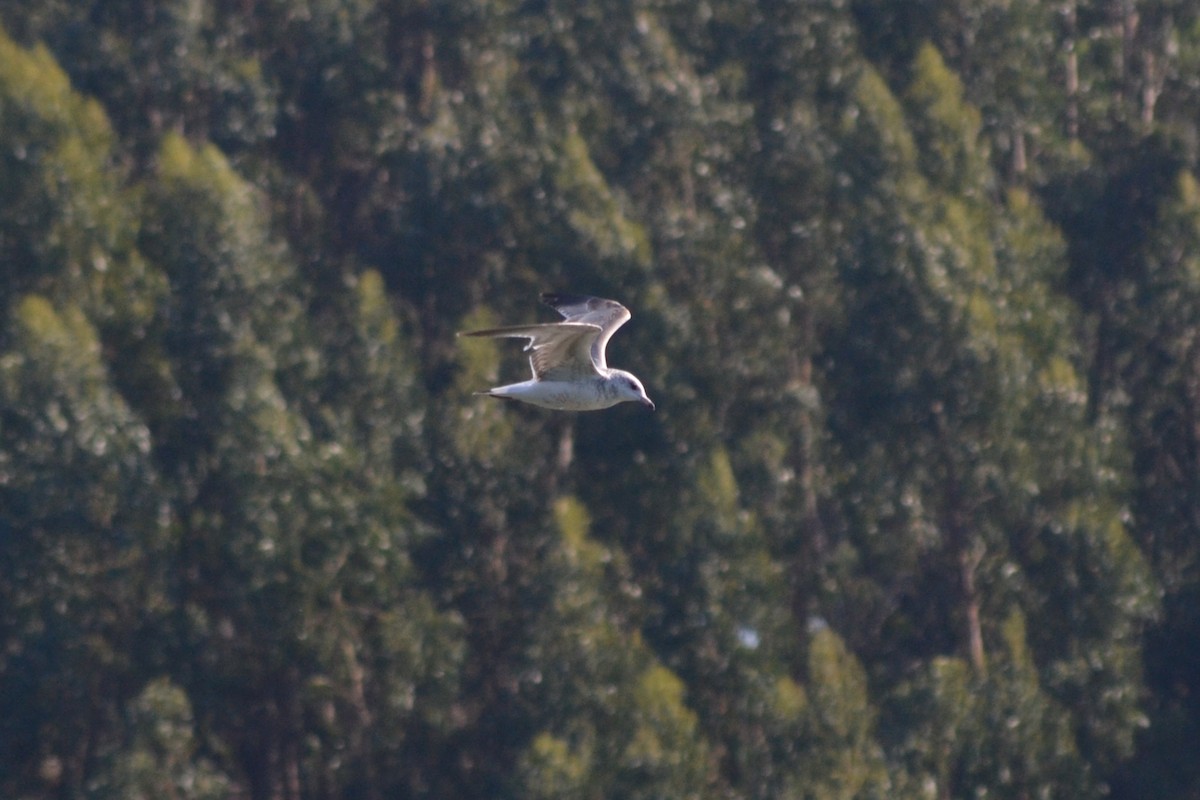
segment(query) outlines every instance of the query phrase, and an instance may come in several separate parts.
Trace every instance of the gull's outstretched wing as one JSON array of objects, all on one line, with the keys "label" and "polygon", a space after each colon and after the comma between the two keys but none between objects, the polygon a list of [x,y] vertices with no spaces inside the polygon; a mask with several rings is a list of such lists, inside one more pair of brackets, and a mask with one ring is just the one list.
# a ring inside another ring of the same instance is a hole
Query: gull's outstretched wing
[{"label": "gull's outstretched wing", "polygon": [[598,374],[592,353],[598,338],[604,335],[602,327],[591,322],[569,322],[503,327],[460,333],[461,336],[499,338],[524,338],[530,340],[524,349],[530,353],[530,362],[535,377],[540,380],[557,380],[570,381],[583,377]]},{"label": "gull's outstretched wing", "polygon": [[578,295],[559,293],[542,293],[540,299],[546,304],[554,308],[570,323],[585,323],[598,326],[601,330],[598,336],[592,341],[590,356],[599,371],[607,368],[605,352],[607,343],[615,331],[632,317],[629,310],[616,301],[583,295]]}]

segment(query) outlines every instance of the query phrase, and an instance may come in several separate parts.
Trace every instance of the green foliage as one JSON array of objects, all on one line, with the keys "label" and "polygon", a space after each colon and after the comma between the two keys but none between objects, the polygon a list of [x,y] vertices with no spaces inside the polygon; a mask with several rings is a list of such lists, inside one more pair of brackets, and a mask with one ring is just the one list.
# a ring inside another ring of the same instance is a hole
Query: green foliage
[{"label": "green foliage", "polygon": [[80,793],[91,776],[86,751],[102,752],[122,739],[121,706],[131,681],[137,681],[138,662],[148,657],[139,641],[159,629],[170,610],[164,583],[171,517],[150,452],[150,434],[110,385],[94,329],[76,307],[57,312],[47,299],[31,294],[13,306],[0,359],[0,555],[7,578],[0,593],[5,651],[0,661],[0,679],[3,683],[3,790],[16,796],[34,790],[39,770],[50,772],[67,793]]},{"label": "green foliage", "polygon": [[186,693],[166,679],[157,679],[149,684],[128,704],[129,724],[132,733],[130,743],[115,756],[107,774],[97,781],[97,796],[138,800],[166,797],[186,798],[190,800],[215,800],[227,796],[231,783],[205,758],[196,754],[193,714]]},{"label": "green foliage", "polygon": [[967,661],[955,658],[934,659],[917,674],[906,680],[892,696],[882,728],[904,736],[895,746],[905,766],[904,781],[912,781],[912,790],[931,796],[956,796],[981,792],[1007,797],[1039,796],[1056,791],[1052,788],[1070,785],[1086,794],[1096,790],[1075,745],[1066,710],[1043,691],[1027,644],[1024,618],[1017,611],[1001,624],[1001,649],[985,677],[973,672]]},{"label": "green foliage", "polygon": [[520,766],[521,776],[520,780],[525,796],[535,798],[573,800],[586,798],[594,793],[589,781],[591,764],[588,752],[574,752],[568,742],[545,733],[535,737]]},{"label": "green foliage", "polygon": [[[508,798],[1194,797],[1200,778],[1185,764],[1198,743],[1196,660],[1200,222],[1196,143],[1200,17],[1187,3],[733,0],[716,4],[639,0],[432,3],[406,0],[1,2],[0,141],[0,772],[0,794],[17,797]],[[617,296],[635,315],[610,345],[609,361],[640,374],[660,407],[564,416],[471,394],[527,370],[527,354],[505,343],[455,339],[455,330],[550,318],[531,304],[539,289]]]},{"label": "green foliage", "polygon": [[802,788],[800,796],[827,798],[881,797],[888,796],[890,785],[882,753],[874,738],[874,716],[868,694],[866,676],[861,666],[836,634],[827,628],[821,626],[811,635],[807,662],[809,731],[810,740],[800,754],[801,764],[792,791]]},{"label": "green foliage", "polygon": [[[1200,206],[1194,174],[1180,171],[1165,185],[1144,238],[1137,240],[1131,260],[1139,272],[1120,280],[1108,279],[1105,291],[1114,294],[1112,310],[1104,319],[1116,329],[1110,351],[1117,366],[1107,391],[1125,393],[1123,413],[1133,461],[1132,511],[1135,522],[1130,533],[1141,549],[1124,537],[1110,546],[1151,569],[1165,591],[1163,623],[1143,649],[1148,668],[1167,689],[1151,702],[1150,730],[1142,737],[1143,747],[1127,778],[1132,796],[1145,797],[1147,791],[1186,792],[1183,786],[1195,786],[1195,775],[1164,768],[1181,742],[1190,739],[1184,720],[1195,706],[1189,699],[1195,679],[1178,668],[1194,656],[1189,646],[1177,643],[1194,641],[1195,617],[1184,609],[1194,601],[1197,572],[1196,472],[1181,465],[1195,463],[1197,391],[1197,313],[1200,309],[1200,274],[1194,248],[1200,234]],[[1133,778],[1134,772],[1156,776],[1144,785]],[[1132,742],[1125,742],[1121,752],[1130,752]]]},{"label": "green foliage", "polygon": [[169,130],[185,130],[190,134],[211,138],[225,147],[237,149],[253,145],[273,133],[277,91],[264,74],[260,60],[235,48],[246,36],[247,19],[225,13],[229,9],[211,0],[171,0],[167,2],[47,3],[35,9],[20,3],[4,2],[0,16],[22,34],[22,41],[43,41],[59,52],[70,51],[73,57],[62,61],[73,82],[102,101],[116,126],[144,152],[151,152],[158,137]]},{"label": "green foliage", "polygon": [[[568,218],[584,240],[585,246],[602,258],[625,258],[645,265],[650,259],[649,246],[645,234],[638,225],[623,216],[611,191],[589,156],[585,140],[576,133],[569,133],[561,149],[563,160],[556,183],[565,203],[571,205]],[[594,227],[598,221],[608,222],[604,229]]]},{"label": "green foliage", "polygon": [[906,102],[912,110],[914,136],[918,143],[922,171],[933,185],[943,190],[967,197],[976,196],[987,188],[977,183],[987,174],[987,157],[980,147],[981,122],[979,110],[963,103],[963,87],[961,81],[948,69],[937,50],[927,43],[918,52],[913,69],[913,78],[906,91]]},{"label": "green foliage", "polygon": [[908,182],[907,177],[917,166],[917,149],[910,130],[904,119],[903,110],[881,75],[867,68],[859,77],[843,116],[841,133],[847,141],[848,159],[856,185],[866,186],[885,181],[899,184],[891,191],[905,192]]},{"label": "green foliage", "polygon": [[695,714],[683,705],[684,686],[678,677],[662,666],[650,666],[637,680],[629,699],[633,704],[635,727],[618,758],[612,796],[638,798],[676,797],[697,798],[709,796],[706,790],[708,763],[705,743],[699,735]]},{"label": "green foliage", "polygon": [[6,304],[22,292],[33,291],[67,297],[108,330],[144,326],[149,314],[143,298],[154,280],[133,248],[136,233],[135,198],[112,165],[114,136],[103,108],[73,91],[66,75],[44,47],[25,51],[0,31],[0,136],[6,144],[0,167],[3,202],[0,206],[0,251],[2,255],[0,301]]}]

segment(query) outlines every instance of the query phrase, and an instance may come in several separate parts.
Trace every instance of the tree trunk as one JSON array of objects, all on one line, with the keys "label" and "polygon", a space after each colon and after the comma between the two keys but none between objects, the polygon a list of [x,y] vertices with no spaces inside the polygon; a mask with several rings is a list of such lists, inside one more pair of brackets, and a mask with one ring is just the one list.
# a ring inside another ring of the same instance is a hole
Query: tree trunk
[{"label": "tree trunk", "polygon": [[971,527],[966,499],[957,477],[960,467],[952,452],[942,404],[936,403],[933,411],[946,479],[942,511],[942,523],[951,557],[956,565],[964,625],[963,632],[968,658],[977,675],[986,675],[986,658],[981,625],[981,602],[976,581],[976,572],[982,559],[982,544],[975,548],[970,532]]},{"label": "tree trunk", "polygon": [[981,628],[980,609],[980,600],[975,581],[975,573],[981,559],[965,547],[958,553],[961,589],[965,607],[966,621],[966,633],[970,662],[978,675],[986,675],[986,661]]},{"label": "tree trunk", "polygon": [[1077,29],[1077,1],[1069,0],[1064,10],[1066,21],[1066,54],[1065,73],[1066,113],[1066,133],[1069,140],[1073,143],[1077,142],[1079,133],[1079,89],[1078,54],[1076,49]]}]

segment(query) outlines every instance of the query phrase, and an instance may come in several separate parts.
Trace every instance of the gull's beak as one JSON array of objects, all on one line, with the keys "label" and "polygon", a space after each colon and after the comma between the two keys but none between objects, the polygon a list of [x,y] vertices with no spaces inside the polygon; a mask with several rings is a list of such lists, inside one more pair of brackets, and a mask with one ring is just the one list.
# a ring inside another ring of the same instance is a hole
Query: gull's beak
[{"label": "gull's beak", "polygon": [[655,404],[647,397],[643,396],[642,401],[643,405],[648,406],[651,410],[655,410]]}]

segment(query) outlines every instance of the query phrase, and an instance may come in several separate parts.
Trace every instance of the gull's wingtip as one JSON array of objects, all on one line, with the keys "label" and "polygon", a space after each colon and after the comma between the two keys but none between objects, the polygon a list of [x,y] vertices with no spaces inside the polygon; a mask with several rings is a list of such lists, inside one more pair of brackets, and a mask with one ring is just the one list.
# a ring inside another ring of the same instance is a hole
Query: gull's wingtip
[{"label": "gull's wingtip", "polygon": [[538,296],[541,302],[551,307],[556,308],[565,305],[574,305],[585,304],[592,300],[597,299],[589,295],[559,292],[543,292]]},{"label": "gull's wingtip", "polygon": [[493,338],[505,335],[512,335],[515,330],[520,328],[520,326],[514,326],[514,328],[493,328],[465,331],[460,331],[456,333],[456,338],[468,337],[471,338]]}]

